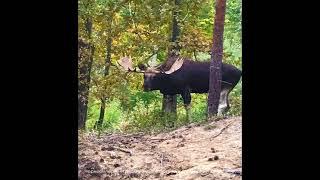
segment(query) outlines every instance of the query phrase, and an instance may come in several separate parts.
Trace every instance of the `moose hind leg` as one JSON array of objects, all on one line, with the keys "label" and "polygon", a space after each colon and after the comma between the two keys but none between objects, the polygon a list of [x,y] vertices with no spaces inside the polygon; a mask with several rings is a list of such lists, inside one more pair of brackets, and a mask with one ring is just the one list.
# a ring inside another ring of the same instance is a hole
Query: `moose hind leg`
[{"label": "moose hind leg", "polygon": [[191,120],[191,104],[184,104],[184,105],[186,112],[186,119],[188,123],[191,122],[192,118]]},{"label": "moose hind leg", "polygon": [[218,115],[222,115],[228,111],[230,107],[229,104],[228,97],[230,90],[231,89],[222,89],[220,95],[220,97],[218,109]]},{"label": "moose hind leg", "polygon": [[189,90],[188,88],[184,90],[182,94],[181,94],[184,101],[184,105],[186,112],[186,119],[188,123],[191,122],[191,97],[190,88]]}]

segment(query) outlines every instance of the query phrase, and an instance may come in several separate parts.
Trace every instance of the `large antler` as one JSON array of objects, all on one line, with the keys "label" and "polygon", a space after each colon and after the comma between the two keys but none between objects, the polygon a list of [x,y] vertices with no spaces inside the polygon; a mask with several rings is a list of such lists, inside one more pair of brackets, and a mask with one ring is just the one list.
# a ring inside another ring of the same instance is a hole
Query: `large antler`
[{"label": "large antler", "polygon": [[177,58],[169,70],[164,72],[164,73],[169,74],[170,74],[176,71],[181,68],[184,62],[184,58],[180,57],[181,58]]},{"label": "large antler", "polygon": [[140,73],[144,73],[146,71],[142,70],[144,71],[137,71],[136,68],[133,68],[133,64],[130,56],[130,58],[128,57],[124,57],[122,58],[118,61],[118,64],[123,67],[125,71]]},{"label": "large antler", "polygon": [[135,69],[133,68],[133,64],[131,58],[128,57],[125,57],[121,58],[118,62],[120,65],[121,66],[125,69],[123,70],[130,71],[134,71]]},{"label": "large antler", "polygon": [[154,73],[161,73],[170,74],[181,68],[182,64],[183,66],[184,59],[182,58],[177,58],[170,68],[169,70],[165,71],[160,71],[158,68],[161,66],[148,68],[145,65],[141,64],[138,65],[138,66],[140,70],[141,71],[137,71],[136,68],[133,68],[133,64],[131,58],[127,57],[122,57],[118,62],[118,64],[124,68],[124,70],[131,72],[143,73],[147,72]]}]

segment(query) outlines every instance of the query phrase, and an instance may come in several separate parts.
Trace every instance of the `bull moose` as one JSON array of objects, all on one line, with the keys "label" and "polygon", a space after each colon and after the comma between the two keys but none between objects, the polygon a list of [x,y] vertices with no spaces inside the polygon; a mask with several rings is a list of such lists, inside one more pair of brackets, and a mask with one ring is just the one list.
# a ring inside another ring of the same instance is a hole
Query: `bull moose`
[{"label": "bull moose", "polygon": [[[127,71],[132,72],[143,73],[144,77],[144,82],[143,86],[145,91],[161,90],[159,91],[165,95],[175,95],[179,94],[182,96],[187,113],[187,115],[189,118],[191,98],[191,93],[208,93],[209,87],[210,61],[198,62],[200,61],[194,61],[181,57],[177,56],[173,56],[173,61],[172,65],[162,64],[156,67],[149,67],[143,64],[138,65],[139,71],[137,68],[133,68],[133,64],[131,58],[127,57],[122,58],[117,62]],[[228,97],[230,93],[240,80],[242,74],[241,70],[238,69],[232,65],[224,63],[222,63],[222,72],[221,91],[218,110],[218,114],[220,115],[228,111],[230,108]]]}]

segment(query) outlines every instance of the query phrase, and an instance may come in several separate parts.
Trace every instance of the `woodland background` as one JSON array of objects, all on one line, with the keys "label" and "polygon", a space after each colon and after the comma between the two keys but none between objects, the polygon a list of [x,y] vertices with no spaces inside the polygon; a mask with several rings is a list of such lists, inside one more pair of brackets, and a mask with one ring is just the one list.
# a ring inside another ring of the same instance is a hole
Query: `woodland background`
[{"label": "woodland background", "polygon": [[[173,16],[174,9],[178,11],[177,19],[180,31],[179,38],[180,52],[182,56],[198,61],[210,61],[210,50],[212,46],[213,22],[215,11],[214,0],[180,0],[179,4],[171,0],[79,0],[78,14],[79,60],[79,94],[83,110],[86,116],[85,129],[91,131],[96,129],[95,125],[98,120],[102,120],[102,131],[112,132],[160,131],[166,128],[165,123],[166,119],[161,116],[162,110],[162,95],[159,91],[149,92],[143,92],[143,74],[126,73],[117,66],[117,60],[126,55],[131,57],[135,65],[141,62],[156,65],[166,61],[168,49],[172,44],[170,40],[172,36]],[[227,0],[223,49],[223,62],[232,64],[241,69],[242,56],[241,51],[241,0]],[[192,121],[199,122],[206,120],[207,102],[207,94],[192,94]],[[241,116],[242,83],[240,82],[230,94],[231,109],[226,116]],[[186,124],[186,114],[180,94],[177,98],[177,118],[175,127]]]}]

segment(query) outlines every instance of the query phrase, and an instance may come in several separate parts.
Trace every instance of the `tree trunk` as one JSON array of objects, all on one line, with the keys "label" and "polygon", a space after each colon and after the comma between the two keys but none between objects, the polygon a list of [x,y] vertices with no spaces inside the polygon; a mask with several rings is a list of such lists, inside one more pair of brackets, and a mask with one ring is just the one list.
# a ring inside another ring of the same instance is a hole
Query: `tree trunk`
[{"label": "tree trunk", "polygon": [[105,102],[106,102],[105,98],[102,98],[101,100],[101,104],[99,118],[96,124],[96,128],[99,129],[103,128],[102,127],[104,117],[105,111]]},{"label": "tree trunk", "polygon": [[[170,60],[175,60],[175,58],[170,58],[170,57],[179,55],[180,47],[178,43],[178,38],[180,34],[180,28],[178,24],[178,13],[180,2],[180,0],[175,0],[175,7],[173,11],[173,16],[172,35],[171,42],[173,42],[173,43],[172,47],[169,47],[169,50],[167,62],[165,64],[170,66],[171,65],[172,65],[174,61],[171,62]],[[172,95],[163,95],[163,101],[162,110],[164,113],[165,118],[168,120],[168,124],[171,128],[174,124],[174,122],[177,118],[177,109],[176,111],[177,105],[177,97],[176,95],[170,96]]]},{"label": "tree trunk", "polygon": [[169,127],[173,127],[174,125],[174,123],[177,118],[177,97],[175,94],[174,96],[168,95],[163,95],[163,98],[162,109],[164,113],[164,116],[166,120],[166,125]]},{"label": "tree trunk", "polygon": [[172,45],[171,51],[169,55],[170,56],[175,55],[179,55],[180,48],[179,43],[179,38],[178,38],[180,34],[180,28],[178,22],[179,12],[180,0],[175,0],[175,6],[173,14],[173,18],[172,35],[171,42],[173,42],[173,47]]},{"label": "tree trunk", "polygon": [[209,87],[208,100],[208,118],[212,118],[211,117],[216,115],[218,111],[221,87],[221,71],[223,52],[223,38],[224,24],[225,14],[226,4],[226,0],[217,0],[216,3],[216,7],[215,5],[216,12],[214,20],[213,42],[212,53],[211,52],[210,74]]},{"label": "tree trunk", "polygon": [[88,93],[88,88],[87,81],[89,61],[89,49],[90,51],[89,45],[84,42],[80,40],[78,42],[79,47],[78,61],[79,65],[79,69],[78,74],[79,72],[78,79],[78,128],[84,128],[87,114]]},{"label": "tree trunk", "polygon": [[92,24],[91,19],[87,19],[86,24],[86,29],[89,41],[90,42],[86,42],[83,40],[78,40],[78,46],[79,50],[78,57],[78,69],[79,67],[78,76],[79,74],[78,81],[78,128],[80,129],[85,128],[85,125],[87,117],[88,101],[90,82],[91,78],[90,77],[91,69],[93,61],[93,56],[95,48],[94,47],[91,43],[90,40],[91,40]]},{"label": "tree trunk", "polygon": [[[112,41],[111,26],[108,31],[108,38],[106,42],[107,46],[106,55],[105,67],[104,72],[104,77],[105,77],[109,74],[109,70],[111,63],[111,53]],[[105,106],[107,97],[104,94],[102,98],[101,97],[101,102],[100,113],[99,118],[96,124],[96,128],[101,129],[104,120],[105,110]],[[112,23],[112,18],[110,18],[109,25],[110,23],[110,27]],[[107,87],[103,88],[106,89],[106,88]]]}]

